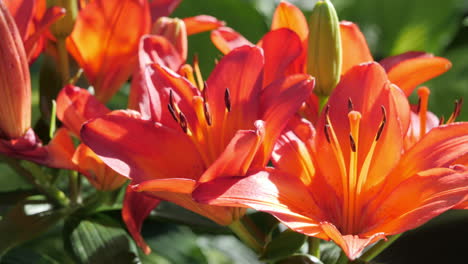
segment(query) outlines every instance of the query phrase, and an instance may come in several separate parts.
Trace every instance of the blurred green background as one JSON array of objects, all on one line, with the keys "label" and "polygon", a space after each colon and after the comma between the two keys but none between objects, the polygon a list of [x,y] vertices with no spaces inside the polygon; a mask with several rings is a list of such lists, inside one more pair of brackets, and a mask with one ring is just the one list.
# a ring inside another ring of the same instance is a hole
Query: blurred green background
[{"label": "blurred green background", "polygon": [[[453,102],[457,99],[468,96],[468,0],[334,0],[335,5],[340,19],[352,21],[358,24],[365,35],[376,60],[408,51],[425,51],[450,59],[453,64],[453,68],[443,75],[427,83],[431,91],[430,108],[436,115],[448,117],[453,110]],[[223,228],[215,227],[211,223],[177,207],[167,205],[153,214],[145,224],[143,234],[155,252],[148,257],[141,258],[142,263],[240,263],[259,263],[251,252],[230,236],[226,236],[227,231]],[[467,263],[468,211],[451,211],[433,220],[426,226],[409,232],[402,237],[377,260],[380,263]],[[267,0],[184,0],[172,16],[183,17],[207,14],[217,17],[242,34],[254,44],[268,31],[273,12],[279,1]],[[64,252],[64,247],[62,243],[62,231],[57,227],[46,234],[11,251],[0,263],[45,263],[74,263]],[[195,53],[199,55],[202,74],[206,78],[221,55],[210,42],[209,32],[189,37],[189,59]],[[0,220],[9,201],[1,193],[9,192],[9,196],[19,190],[30,190],[31,186],[6,167],[0,163]],[[38,71],[41,59],[33,67],[33,114],[37,120],[39,116]],[[315,0],[290,0],[308,14],[314,6]],[[124,107],[127,89],[123,89],[112,103],[112,108]],[[119,221],[119,208],[112,208],[104,212],[107,216]],[[468,107],[463,107],[459,121],[468,120]],[[127,258],[116,259],[115,263],[126,263]],[[195,224],[201,228],[189,228],[184,224]],[[166,220],[176,220],[177,224],[170,223]],[[118,238],[123,238],[124,234],[118,234]],[[90,223],[97,223],[95,218]],[[129,241],[134,251],[134,245]],[[417,98],[412,97],[414,103]],[[2,237],[8,234],[2,233]]]}]

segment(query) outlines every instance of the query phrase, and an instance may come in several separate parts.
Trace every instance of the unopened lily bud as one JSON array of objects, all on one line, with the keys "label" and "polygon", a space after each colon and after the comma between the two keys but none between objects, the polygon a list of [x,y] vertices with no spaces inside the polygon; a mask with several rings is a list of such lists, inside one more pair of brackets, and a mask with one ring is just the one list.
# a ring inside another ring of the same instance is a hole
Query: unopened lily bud
[{"label": "unopened lily bud", "polygon": [[187,33],[185,24],[183,20],[176,18],[160,17],[154,24],[151,33],[157,35],[163,36],[170,41],[179,53],[185,61],[187,57]]},{"label": "unopened lily bud", "polygon": [[340,30],[338,17],[334,8],[330,1],[327,0],[323,1],[318,1],[315,6],[309,19],[309,33],[307,63],[307,72],[316,78],[316,85],[314,91],[318,96],[328,96],[336,86],[340,79],[342,63],[342,56]]},{"label": "unopened lily bud", "polygon": [[2,1],[0,1],[0,96],[0,137],[3,138],[13,139],[21,137],[30,128],[31,112],[31,91],[29,67],[22,40],[14,20]]},{"label": "unopened lily bud", "polygon": [[52,24],[50,28],[53,35],[58,38],[64,39],[70,35],[73,30],[74,26],[78,13],[78,1],[74,0],[47,0],[48,6],[56,6],[64,8],[66,11],[65,16],[63,17],[53,24]]}]

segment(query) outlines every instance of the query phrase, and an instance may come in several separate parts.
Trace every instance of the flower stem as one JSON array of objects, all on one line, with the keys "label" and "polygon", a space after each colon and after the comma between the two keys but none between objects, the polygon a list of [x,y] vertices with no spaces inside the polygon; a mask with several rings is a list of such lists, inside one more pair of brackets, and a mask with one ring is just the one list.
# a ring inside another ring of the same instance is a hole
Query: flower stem
[{"label": "flower stem", "polygon": [[244,243],[251,248],[257,253],[260,253],[262,250],[262,246],[258,239],[253,235],[251,230],[246,226],[244,222],[240,219],[230,224],[229,227],[239,238]]},{"label": "flower stem", "polygon": [[66,43],[65,38],[58,38],[57,40],[58,58],[61,76],[62,80],[62,84],[64,85],[68,84],[70,77],[69,75],[70,73],[69,61],[68,54],[66,47]]},{"label": "flower stem", "polygon": [[320,239],[315,237],[309,237],[308,240],[308,253],[311,255],[316,256],[314,257],[320,258]]},{"label": "flower stem", "polygon": [[319,102],[319,112],[321,112],[323,108],[326,104],[328,102],[329,96],[318,96]]},{"label": "flower stem", "polygon": [[6,157],[0,157],[0,161],[3,161],[8,164],[8,166],[30,183],[49,200],[52,204],[64,207],[68,206],[69,201],[63,192],[56,188],[52,186],[46,186],[42,184],[32,172],[24,167],[16,160],[12,158]]},{"label": "flower stem", "polygon": [[367,262],[371,260],[377,256],[401,236],[401,234],[397,234],[397,235],[390,236],[386,241],[382,240],[378,242],[371,248],[364,253],[359,259]]}]

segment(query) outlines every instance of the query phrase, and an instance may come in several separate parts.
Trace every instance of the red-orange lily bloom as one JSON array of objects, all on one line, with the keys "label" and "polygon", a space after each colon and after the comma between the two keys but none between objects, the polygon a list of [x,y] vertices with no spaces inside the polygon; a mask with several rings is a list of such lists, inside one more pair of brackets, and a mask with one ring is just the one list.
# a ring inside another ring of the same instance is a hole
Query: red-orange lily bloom
[{"label": "red-orange lily bloom", "polygon": [[404,153],[403,141],[409,126],[409,104],[403,92],[389,81],[384,69],[375,62],[353,67],[344,75],[329,99],[328,106],[322,113],[315,129],[306,121],[292,123],[289,130],[279,140],[273,155],[275,169],[267,169],[246,177],[220,179],[201,185],[194,193],[194,198],[198,201],[225,206],[246,206],[271,213],[291,229],[312,236],[333,241],[340,246],[350,259],[356,259],[365,247],[387,236],[401,233],[421,225],[430,219],[455,206],[468,197],[468,168],[461,165],[452,165],[454,161],[468,152],[468,123],[455,123],[434,128]]},{"label": "red-orange lily bloom", "polygon": [[[167,14],[177,6],[178,1],[167,1],[155,0],[150,3],[146,0],[96,0],[88,3],[79,13],[73,32],[67,40],[67,48],[83,70],[90,84],[94,86],[96,98],[105,103],[113,96],[136,68],[139,41],[142,36],[151,32],[151,20],[150,7],[155,19]],[[186,31],[191,34],[220,27],[223,23],[209,16],[199,16],[186,19],[191,24],[186,26],[192,30]]]},{"label": "red-orange lily bloom", "polygon": [[[144,115],[145,119],[136,111],[118,111],[85,124],[81,131],[81,136],[85,144],[98,154],[106,164],[121,174],[132,179],[132,189],[150,196],[148,204],[157,205],[157,199],[168,200],[209,218],[222,225],[227,225],[236,220],[243,214],[243,209],[212,206],[197,203],[192,200],[191,193],[195,186],[218,177],[237,175],[244,175],[250,167],[263,167],[268,161],[275,141],[288,120],[297,110],[307,95],[311,92],[314,82],[310,76],[302,74],[280,79],[266,87],[262,86],[264,59],[261,49],[254,47],[240,47],[221,59],[208,79],[203,93],[184,77],[178,74],[161,64],[155,63],[146,66],[151,73],[153,79],[149,79],[155,91],[149,99],[151,108],[150,116]],[[128,205],[124,217],[134,217],[126,223],[138,244],[148,253],[149,249],[144,243],[139,233],[142,219],[149,213],[150,206],[144,207],[137,211]],[[142,201],[145,197],[128,193],[127,202]]]},{"label": "red-orange lily bloom", "polygon": [[[439,57],[423,52],[408,52],[402,54],[383,59],[379,62],[385,69],[391,82],[395,84],[399,87],[409,96],[416,87],[422,83],[431,79],[447,71],[451,67],[451,63],[447,59]],[[287,69],[280,70],[282,65],[276,65],[272,67],[273,71],[270,74],[277,74],[306,73],[306,61],[308,44],[307,43],[309,37],[314,37],[313,32],[310,36],[306,18],[296,6],[285,1],[281,1],[275,11],[271,27],[269,34],[280,29],[289,29],[296,33],[300,39],[302,44],[302,53],[298,55],[285,57],[294,61]],[[346,73],[350,68],[361,63],[373,61],[373,59],[364,36],[357,25],[351,22],[345,21],[341,21],[340,27],[343,57],[342,70],[342,74]],[[243,45],[254,45],[241,35],[232,29],[225,27],[212,31],[211,37],[212,41],[219,50],[225,54],[234,48]],[[318,117],[318,101],[315,95],[311,95],[307,103],[308,107],[304,110],[309,120],[315,122]],[[274,54],[283,54],[289,42],[281,38],[270,52]],[[258,45],[263,45],[263,41],[259,41]],[[266,57],[270,56],[266,50]],[[264,74],[268,74],[267,70]]]},{"label": "red-orange lily bloom", "polygon": [[74,167],[69,161],[72,144],[63,132],[59,131],[54,139],[50,142],[48,146],[42,146],[41,141],[34,132],[31,127],[31,89],[29,69],[26,54],[23,43],[15,22],[13,18],[4,4],[0,1],[0,35],[2,40],[0,43],[0,55],[2,58],[0,65],[0,93],[3,97],[0,106],[0,153],[13,157],[32,161],[53,167],[66,168]]},{"label": "red-orange lily bloom", "polygon": [[40,53],[44,50],[49,26],[65,15],[65,11],[63,8],[52,6],[54,7],[46,8],[46,0],[4,0],[4,2],[12,14],[18,27],[19,32],[24,44],[27,58],[30,64],[40,55]]},{"label": "red-orange lily bloom", "polygon": [[[79,132],[83,123],[90,119],[103,116],[111,111],[101,103],[86,90],[71,85],[67,85],[62,89],[57,98],[57,116],[66,128],[60,129],[68,130],[79,138]],[[107,191],[116,189],[120,187],[128,180],[114,171],[105,164],[90,148],[83,144],[81,144],[76,148],[70,161],[77,167],[73,168],[85,176],[96,189],[103,191]]]}]

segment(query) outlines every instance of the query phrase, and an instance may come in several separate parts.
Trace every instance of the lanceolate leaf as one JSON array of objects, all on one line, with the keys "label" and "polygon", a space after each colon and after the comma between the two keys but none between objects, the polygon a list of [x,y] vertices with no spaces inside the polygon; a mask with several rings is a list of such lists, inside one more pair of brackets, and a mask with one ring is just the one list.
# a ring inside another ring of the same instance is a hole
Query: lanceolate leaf
[{"label": "lanceolate leaf", "polygon": [[[66,245],[71,252],[73,256],[78,263],[140,263],[137,253],[136,247],[131,239],[124,229],[115,221],[107,216],[98,214],[92,217],[80,221],[75,225],[70,221],[65,229],[65,240]],[[70,220],[75,222],[75,219]]]}]

